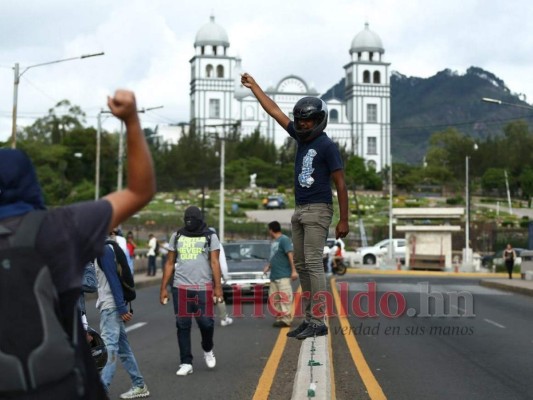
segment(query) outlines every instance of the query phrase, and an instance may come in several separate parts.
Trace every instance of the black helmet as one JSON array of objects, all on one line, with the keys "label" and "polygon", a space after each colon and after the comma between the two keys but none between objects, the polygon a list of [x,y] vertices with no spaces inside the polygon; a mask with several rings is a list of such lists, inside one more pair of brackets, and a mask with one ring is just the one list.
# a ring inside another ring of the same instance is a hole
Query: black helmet
[{"label": "black helmet", "polygon": [[104,342],[99,333],[94,330],[90,327],[88,327],[87,332],[92,338],[89,343],[91,354],[95,362],[98,371],[101,371],[105,366],[107,362],[107,349]]},{"label": "black helmet", "polygon": [[[294,107],[293,112],[295,123],[295,130],[300,140],[305,141],[311,140],[324,131],[327,124],[328,114],[327,104],[321,99],[314,97],[304,97],[298,101]],[[315,125],[312,129],[304,130],[300,130],[298,127],[298,119],[312,119],[316,121]]]}]

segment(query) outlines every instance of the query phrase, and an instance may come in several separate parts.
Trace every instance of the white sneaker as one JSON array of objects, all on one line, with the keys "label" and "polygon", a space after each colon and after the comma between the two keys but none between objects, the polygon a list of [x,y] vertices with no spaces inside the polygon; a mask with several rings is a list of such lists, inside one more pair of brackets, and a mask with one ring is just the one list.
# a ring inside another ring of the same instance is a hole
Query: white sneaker
[{"label": "white sneaker", "polygon": [[226,318],[221,320],[220,323],[222,327],[228,326],[229,325],[233,323],[233,319],[228,316],[226,316]]},{"label": "white sneaker", "polygon": [[146,385],[142,386],[144,387],[133,387],[127,392],[120,395],[120,399],[132,399],[148,397],[150,394]]},{"label": "white sneaker", "polygon": [[216,359],[214,354],[213,351],[208,351],[210,352],[204,352],[204,357],[206,364],[208,368],[214,368],[216,365]]},{"label": "white sneaker", "polygon": [[181,376],[185,376],[193,373],[193,368],[191,364],[180,364],[180,366],[177,372],[176,371],[176,375]]}]

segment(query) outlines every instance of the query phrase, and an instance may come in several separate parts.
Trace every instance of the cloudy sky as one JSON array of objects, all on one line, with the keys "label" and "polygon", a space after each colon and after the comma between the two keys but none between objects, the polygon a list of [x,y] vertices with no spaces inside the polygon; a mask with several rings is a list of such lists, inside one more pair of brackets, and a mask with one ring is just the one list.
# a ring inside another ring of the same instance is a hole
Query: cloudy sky
[{"label": "cloudy sky", "polygon": [[[45,114],[60,100],[67,99],[87,112],[87,124],[95,126],[97,112],[105,106],[106,96],[119,87],[135,90],[140,108],[165,106],[142,115],[143,125],[149,127],[187,121],[189,113],[189,60],[194,54],[195,35],[213,13],[217,23],[227,31],[230,42],[229,55],[241,56],[243,67],[264,86],[275,84],[289,73],[299,75],[322,94],[344,76],[343,66],[350,61],[349,50],[352,39],[369,23],[370,29],[381,37],[385,50],[385,61],[390,62],[392,70],[409,76],[428,77],[448,67],[463,74],[469,66],[477,66],[492,72],[505,81],[511,91],[525,94],[529,103],[533,102],[533,81],[530,77],[533,64],[533,2],[526,0],[503,1],[497,0],[284,0],[255,1],[251,0],[207,0],[187,1],[165,0],[0,0],[0,141],[10,136],[13,99],[13,65],[19,62],[22,72],[28,66],[92,53],[105,52],[103,56],[31,68],[25,71],[21,78],[18,103],[18,125],[27,125]],[[109,118],[103,127],[112,131],[114,122]]]}]

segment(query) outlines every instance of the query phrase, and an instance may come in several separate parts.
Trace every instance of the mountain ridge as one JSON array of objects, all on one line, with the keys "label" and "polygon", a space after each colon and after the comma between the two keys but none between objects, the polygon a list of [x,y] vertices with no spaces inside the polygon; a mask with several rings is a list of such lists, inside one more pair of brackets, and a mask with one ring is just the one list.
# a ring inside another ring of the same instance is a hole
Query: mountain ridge
[{"label": "mountain ridge", "polygon": [[[451,127],[458,129],[461,133],[481,141],[503,134],[503,127],[512,120],[523,119],[530,120],[533,116],[533,110],[521,109],[516,107],[485,103],[480,99],[487,97],[523,106],[531,106],[510,90],[502,79],[490,72],[478,67],[472,66],[462,74],[447,68],[427,78],[411,77],[404,75],[397,71],[393,71],[390,78],[391,96],[391,134],[393,162],[416,163],[421,162],[426,152],[430,136],[435,132],[443,131]],[[320,97],[325,100],[333,98],[345,100],[345,79],[343,78]]]}]

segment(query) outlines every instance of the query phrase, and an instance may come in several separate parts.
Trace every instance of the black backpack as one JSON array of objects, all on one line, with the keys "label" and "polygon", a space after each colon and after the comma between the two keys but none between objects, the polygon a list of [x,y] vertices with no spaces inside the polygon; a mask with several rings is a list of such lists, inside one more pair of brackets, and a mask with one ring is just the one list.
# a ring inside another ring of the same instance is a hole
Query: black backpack
[{"label": "black backpack", "polygon": [[[125,303],[131,303],[136,297],[134,278],[132,273],[126,256],[124,252],[118,243],[114,240],[109,239],[105,241],[105,245],[111,245],[115,256],[115,263],[117,266],[117,274],[119,278],[122,288],[124,296]],[[101,269],[101,261],[102,260],[98,259],[98,264]]]},{"label": "black backpack", "polygon": [[50,387],[55,382],[64,381],[66,377],[79,370],[76,354],[76,344],[77,332],[74,326],[71,339],[61,321],[65,320],[59,310],[59,297],[49,268],[35,249],[35,240],[43,219],[46,215],[46,211],[33,211],[22,217],[20,224],[15,233],[5,226],[0,224],[0,312],[0,399],[11,395],[23,397],[40,392],[40,388]]}]

